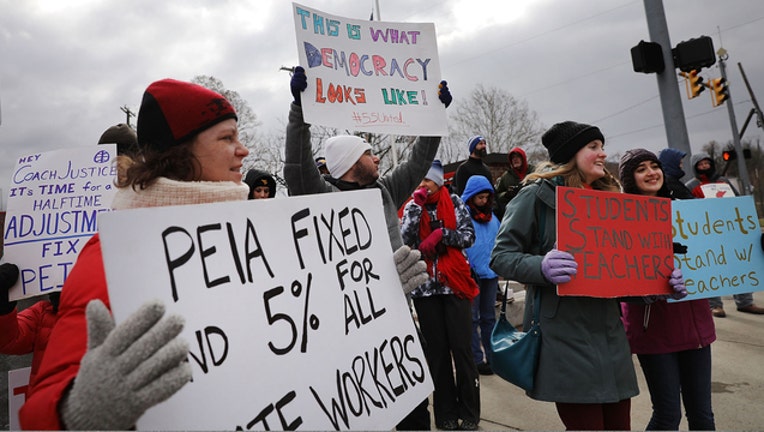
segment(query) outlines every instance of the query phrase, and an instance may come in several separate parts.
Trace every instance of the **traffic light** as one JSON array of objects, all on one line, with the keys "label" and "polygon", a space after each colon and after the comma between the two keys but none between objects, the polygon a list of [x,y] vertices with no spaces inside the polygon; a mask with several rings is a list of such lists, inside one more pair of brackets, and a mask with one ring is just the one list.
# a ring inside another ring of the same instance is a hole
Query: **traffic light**
[{"label": "traffic light", "polygon": [[701,92],[705,90],[705,87],[703,83],[703,77],[699,75],[699,70],[693,70],[687,73],[688,90],[688,98],[691,99],[697,97]]},{"label": "traffic light", "polygon": [[736,154],[735,150],[724,150],[722,153],[722,157],[725,162],[731,161],[736,159]]},{"label": "traffic light", "polygon": [[688,99],[696,98],[705,88],[706,84],[703,83],[703,77],[699,75],[700,70],[692,70],[688,72],[679,72],[679,75],[685,78],[685,83]]},{"label": "traffic light", "polygon": [[712,101],[713,99],[713,106],[716,107],[722,105],[725,101],[729,99],[729,92],[728,85],[725,78],[721,77],[719,78],[711,79],[709,83],[713,94]]}]

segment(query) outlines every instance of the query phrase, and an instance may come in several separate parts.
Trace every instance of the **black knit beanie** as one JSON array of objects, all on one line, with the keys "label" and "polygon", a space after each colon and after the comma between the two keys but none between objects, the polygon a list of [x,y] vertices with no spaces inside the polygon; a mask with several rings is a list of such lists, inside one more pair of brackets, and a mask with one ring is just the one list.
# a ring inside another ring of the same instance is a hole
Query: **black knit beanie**
[{"label": "black knit beanie", "polygon": [[[619,177],[623,187],[624,192],[628,193],[641,195],[642,193],[637,186],[634,178],[634,174],[637,168],[642,162],[647,161],[655,162],[663,170],[661,163],[655,154],[645,149],[632,149],[625,152],[620,161],[619,166]],[[671,197],[665,179],[665,172],[663,184],[657,196],[667,197]]]},{"label": "black knit beanie", "polygon": [[578,151],[592,141],[598,139],[604,143],[605,139],[598,127],[572,121],[565,121],[554,125],[542,135],[542,144],[547,148],[550,160],[555,163],[560,164],[566,163],[572,159]]}]

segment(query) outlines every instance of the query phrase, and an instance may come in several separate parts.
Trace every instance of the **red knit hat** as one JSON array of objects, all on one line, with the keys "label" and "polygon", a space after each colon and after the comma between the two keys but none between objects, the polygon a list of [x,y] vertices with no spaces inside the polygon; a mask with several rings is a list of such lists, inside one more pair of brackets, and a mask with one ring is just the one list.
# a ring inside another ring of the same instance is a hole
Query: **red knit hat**
[{"label": "red knit hat", "polygon": [[233,107],[223,96],[216,92],[196,84],[170,79],[164,79],[150,84],[144,93],[138,116],[137,127],[138,140],[140,145],[159,151],[163,151],[173,146],[181,144],[195,135],[227,119],[238,119]]}]

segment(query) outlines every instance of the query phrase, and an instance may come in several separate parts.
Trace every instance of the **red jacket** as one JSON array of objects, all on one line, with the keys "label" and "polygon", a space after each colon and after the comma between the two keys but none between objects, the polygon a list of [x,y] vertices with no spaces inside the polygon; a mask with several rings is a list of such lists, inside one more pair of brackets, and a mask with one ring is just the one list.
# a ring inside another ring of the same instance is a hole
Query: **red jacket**
[{"label": "red jacket", "polygon": [[48,346],[35,380],[31,382],[27,400],[20,410],[19,418],[22,429],[30,430],[61,430],[65,428],[58,415],[58,404],[67,388],[71,385],[79,370],[81,360],[87,350],[87,326],[85,312],[87,303],[94,299],[101,299],[106,306],[110,307],[99,238],[96,233],[81,250],[75,265],[66,280],[62,289],[57,321],[50,335]]},{"label": "red jacket", "polygon": [[648,305],[636,303],[622,303],[622,319],[633,354],[662,354],[682,351],[704,347],[712,343],[716,339],[715,328],[708,300],[703,299],[671,303],[661,300]]},{"label": "red jacket", "polygon": [[41,300],[20,312],[14,309],[10,314],[0,315],[0,354],[13,355],[22,355],[33,353],[30,377],[30,383],[34,380],[41,363],[51,332],[56,320],[56,316],[52,304],[47,300]]}]

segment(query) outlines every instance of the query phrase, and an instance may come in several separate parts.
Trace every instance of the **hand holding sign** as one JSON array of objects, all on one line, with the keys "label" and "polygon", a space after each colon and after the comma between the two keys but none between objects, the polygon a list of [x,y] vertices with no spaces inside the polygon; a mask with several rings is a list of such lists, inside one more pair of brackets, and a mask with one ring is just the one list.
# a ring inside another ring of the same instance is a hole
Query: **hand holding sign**
[{"label": "hand holding sign", "polygon": [[307,77],[305,73],[305,69],[299,65],[294,68],[294,72],[290,81],[290,88],[296,105],[301,105],[301,94],[307,87]]},{"label": "hand holding sign", "polygon": [[447,108],[452,102],[453,98],[447,85],[447,81],[443,80],[439,83],[438,90],[438,96],[440,100],[445,106]]},{"label": "hand holding sign", "polygon": [[684,281],[682,273],[680,269],[676,268],[672,272],[669,283],[673,291],[670,297],[675,300],[680,300],[687,296],[688,294]]},{"label": "hand holding sign", "polygon": [[61,416],[68,429],[79,430],[105,429],[110,430],[126,430],[132,428],[146,410],[170,397],[191,379],[191,366],[185,361],[188,354],[188,343],[177,337],[183,329],[183,320],[175,314],[161,321],[166,308],[158,301],[148,302],[117,327],[110,313],[100,300],[93,300],[88,304],[86,312],[88,323],[88,351],[82,360],[80,369],[72,387],[61,402]]},{"label": "hand holding sign", "polygon": [[9,263],[0,264],[0,315],[5,315],[11,312],[15,309],[17,302],[15,301],[9,301],[9,291],[12,286],[15,285],[19,275],[19,269],[15,264]]},{"label": "hand holding sign", "polygon": [[544,257],[541,264],[541,270],[547,280],[556,285],[569,282],[572,276],[576,275],[578,265],[573,255],[567,252],[558,250],[556,248],[549,251]]}]

